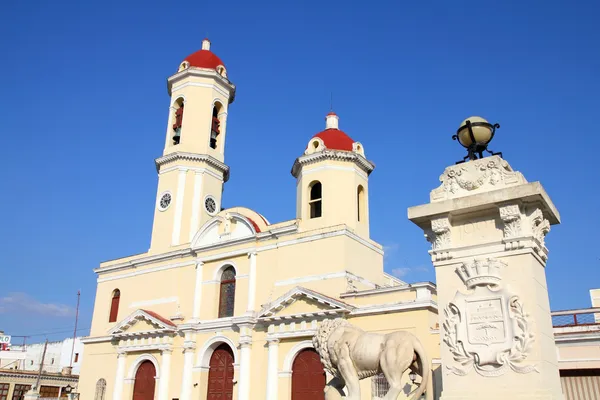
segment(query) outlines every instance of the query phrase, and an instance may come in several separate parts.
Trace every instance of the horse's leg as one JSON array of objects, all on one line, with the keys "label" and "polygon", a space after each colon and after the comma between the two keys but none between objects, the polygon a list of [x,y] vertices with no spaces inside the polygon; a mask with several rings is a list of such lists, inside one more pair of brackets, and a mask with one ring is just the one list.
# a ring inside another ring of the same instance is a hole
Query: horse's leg
[{"label": "horse's leg", "polygon": [[381,368],[390,386],[390,388],[383,400],[397,400],[399,395],[402,391],[402,377],[405,372],[413,362],[414,351],[412,346],[402,346],[392,341],[385,342],[385,347],[380,359]]},{"label": "horse's leg", "polygon": [[338,368],[342,377],[345,382],[348,389],[348,393],[347,400],[360,400],[361,396],[358,375],[350,356],[349,346],[345,343],[340,346],[338,353]]}]

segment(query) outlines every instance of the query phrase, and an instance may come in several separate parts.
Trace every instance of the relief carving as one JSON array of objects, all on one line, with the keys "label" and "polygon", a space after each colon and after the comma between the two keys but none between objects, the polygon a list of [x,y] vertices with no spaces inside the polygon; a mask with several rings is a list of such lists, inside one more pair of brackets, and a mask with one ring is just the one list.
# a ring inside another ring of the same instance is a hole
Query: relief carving
[{"label": "relief carving", "polygon": [[507,162],[498,156],[492,156],[455,165],[446,168],[444,172],[440,177],[441,186],[433,190],[430,195],[431,202],[466,196],[475,192],[498,189],[502,187],[518,185],[527,182],[521,173],[513,170]]},{"label": "relief carving", "polygon": [[503,206],[499,208],[500,213],[500,217],[504,223],[504,239],[509,238],[521,236],[522,234],[521,214],[519,205],[511,205]]},{"label": "relief carving", "polygon": [[450,247],[451,243],[450,233],[450,223],[449,218],[445,217],[443,218],[433,219],[431,222],[431,230],[426,231],[425,236],[428,241],[432,244],[432,249],[435,250]]},{"label": "relief carving", "polygon": [[499,376],[510,370],[519,373],[537,372],[535,365],[524,364],[535,338],[530,327],[529,315],[525,311],[519,296],[513,294],[502,284],[501,271],[506,265],[500,261],[492,258],[485,260],[475,260],[470,263],[464,263],[455,271],[466,286],[466,292],[457,291],[454,300],[444,309],[443,339],[454,359],[456,365],[445,365],[448,371],[457,375],[466,375],[473,369],[482,376]]},{"label": "relief carving", "polygon": [[542,211],[538,208],[536,208],[529,218],[530,218],[533,237],[539,243],[539,247],[535,248],[536,251],[538,251],[545,248],[545,236],[549,233],[550,229],[550,224],[548,220],[544,218]]}]

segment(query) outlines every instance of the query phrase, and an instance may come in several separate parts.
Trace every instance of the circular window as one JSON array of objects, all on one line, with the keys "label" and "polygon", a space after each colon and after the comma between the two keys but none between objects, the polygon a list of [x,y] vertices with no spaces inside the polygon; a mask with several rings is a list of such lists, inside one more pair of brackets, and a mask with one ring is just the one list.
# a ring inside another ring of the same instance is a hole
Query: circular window
[{"label": "circular window", "polygon": [[158,207],[160,211],[163,211],[167,209],[170,205],[172,201],[172,196],[170,192],[166,192],[161,195],[161,196],[158,203]]},{"label": "circular window", "polygon": [[205,199],[204,203],[205,207],[205,209],[209,215],[215,215],[217,212],[217,203],[214,197],[213,197],[209,195]]}]

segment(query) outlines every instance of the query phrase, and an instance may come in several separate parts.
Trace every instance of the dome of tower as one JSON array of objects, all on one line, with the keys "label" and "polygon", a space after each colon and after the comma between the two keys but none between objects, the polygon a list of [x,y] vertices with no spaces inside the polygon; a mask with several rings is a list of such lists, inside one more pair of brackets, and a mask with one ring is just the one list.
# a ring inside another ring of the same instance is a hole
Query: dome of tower
[{"label": "dome of tower", "polygon": [[353,151],[353,144],[356,142],[344,132],[338,129],[338,123],[339,117],[334,112],[330,112],[326,117],[326,129],[323,131],[316,134],[313,138],[320,138],[323,142],[326,148],[334,150]]},{"label": "dome of tower", "polygon": [[208,39],[204,39],[202,43],[202,48],[194,53],[188,56],[184,59],[183,63],[187,63],[187,67],[197,67],[201,68],[214,69],[216,70],[220,66],[224,67],[224,64],[221,59],[210,50],[210,43],[211,43]]}]

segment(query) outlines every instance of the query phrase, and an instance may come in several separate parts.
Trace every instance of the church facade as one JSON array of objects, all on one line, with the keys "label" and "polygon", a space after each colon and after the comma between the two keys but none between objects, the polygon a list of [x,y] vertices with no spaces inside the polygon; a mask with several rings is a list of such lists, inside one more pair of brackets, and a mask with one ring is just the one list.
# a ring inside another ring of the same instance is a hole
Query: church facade
[{"label": "church facade", "polygon": [[[293,163],[292,174],[297,182],[295,218],[273,223],[256,211],[241,207],[221,209],[221,196],[230,171],[225,161],[227,119],[236,91],[223,62],[210,50],[210,42],[205,39],[200,50],[186,58],[168,81],[168,92],[171,97],[164,151],[156,161],[158,184],[151,244],[147,252],[103,263],[97,269],[97,290],[90,336],[84,339],[85,351],[78,391],[83,399],[110,400],[299,399],[323,399],[323,387],[327,378],[311,340],[319,324],[326,319],[345,318],[353,324],[373,332],[409,331],[418,336],[428,351],[433,371],[439,367],[439,332],[436,286],[428,282],[409,285],[383,272],[383,247],[369,238],[369,175],[375,170],[362,145],[339,129],[339,116],[329,112],[323,132],[307,136],[307,144]],[[385,390],[385,378],[377,377],[361,381],[363,392],[381,396]],[[407,386],[416,388],[407,377]],[[105,388],[98,393],[99,382]]]}]

